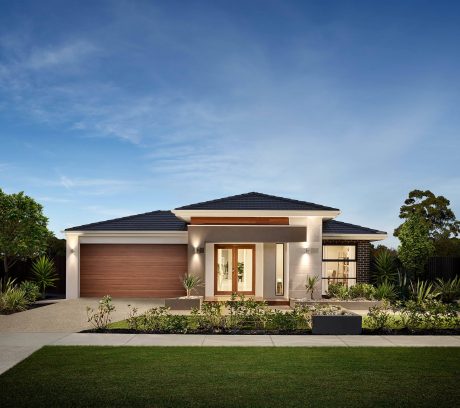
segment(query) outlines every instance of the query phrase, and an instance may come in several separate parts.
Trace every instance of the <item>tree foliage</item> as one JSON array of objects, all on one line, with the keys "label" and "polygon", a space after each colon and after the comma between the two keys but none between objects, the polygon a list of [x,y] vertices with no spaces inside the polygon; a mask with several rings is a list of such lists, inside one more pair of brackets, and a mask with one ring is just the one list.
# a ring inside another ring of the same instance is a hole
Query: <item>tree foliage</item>
[{"label": "tree foliage", "polygon": [[430,237],[430,229],[425,219],[417,213],[413,213],[401,226],[398,237],[401,243],[398,249],[398,256],[404,268],[409,271],[419,274],[422,273],[428,259],[433,253],[435,248],[432,240]]},{"label": "tree foliage", "polygon": [[[399,218],[407,220],[413,215],[416,214],[423,218],[428,227],[428,231],[430,238],[437,240],[442,238],[447,239],[451,237],[456,237],[460,232],[460,221],[456,220],[454,212],[449,208],[450,204],[449,200],[443,196],[437,196],[429,190],[424,191],[416,189],[409,193],[408,197],[401,208]],[[394,230],[394,236],[399,237],[403,224]]]},{"label": "tree foliage", "polygon": [[4,274],[7,278],[9,268],[19,259],[32,258],[42,253],[46,248],[48,240],[51,234],[47,228],[48,219],[43,215],[43,207],[33,199],[22,192],[15,194],[6,194],[0,188],[0,257],[3,261]]}]

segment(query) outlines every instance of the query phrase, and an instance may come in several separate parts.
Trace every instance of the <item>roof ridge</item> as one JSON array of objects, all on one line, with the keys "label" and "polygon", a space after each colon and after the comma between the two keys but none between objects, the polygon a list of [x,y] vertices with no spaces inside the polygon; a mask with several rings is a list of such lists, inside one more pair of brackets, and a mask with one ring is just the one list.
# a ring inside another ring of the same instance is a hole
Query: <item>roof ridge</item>
[{"label": "roof ridge", "polygon": [[339,209],[301,200],[284,197],[278,196],[253,191],[247,193],[237,194],[220,198],[209,200],[199,202],[178,207],[174,210],[187,209],[187,207],[205,205],[216,203],[231,199],[235,199],[244,197],[255,196],[253,195],[261,196],[267,198],[275,199],[298,204],[309,205],[326,209],[334,211],[335,210],[339,211]]},{"label": "roof ridge", "polygon": [[155,211],[150,211],[142,213],[121,217],[110,219],[105,220],[91,223],[79,225],[74,227],[72,227],[65,229],[65,231],[74,229],[79,228],[93,226],[103,224],[109,222],[124,220],[140,216],[142,216],[155,213],[164,212],[168,212],[172,214],[173,213],[169,210],[153,210]]}]

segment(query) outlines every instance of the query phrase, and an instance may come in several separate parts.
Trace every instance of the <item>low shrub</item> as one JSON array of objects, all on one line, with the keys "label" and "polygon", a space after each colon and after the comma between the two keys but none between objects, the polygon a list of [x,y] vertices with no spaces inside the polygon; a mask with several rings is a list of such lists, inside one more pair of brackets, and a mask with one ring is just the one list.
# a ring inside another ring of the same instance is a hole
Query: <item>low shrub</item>
[{"label": "low shrub", "polygon": [[376,286],[374,291],[374,295],[375,299],[380,300],[388,300],[392,301],[392,300],[396,299],[397,295],[396,286],[388,281],[383,281],[383,282]]},{"label": "low shrub", "polygon": [[443,302],[450,303],[460,298],[460,275],[450,280],[443,280],[439,278],[436,281],[435,285],[435,289],[438,293],[439,297]]},{"label": "low shrub", "polygon": [[261,301],[257,301],[251,298],[247,299],[242,295],[237,300],[236,295],[232,295],[231,299],[225,303],[229,311],[229,316],[227,320],[227,325],[230,327],[236,327],[248,329],[261,329],[265,326],[267,306],[266,302]]},{"label": "low shrub", "polygon": [[17,286],[14,279],[8,279],[4,284],[0,280],[0,313],[5,314],[9,314],[26,310],[31,302],[28,298],[25,290]]},{"label": "low shrub", "polygon": [[[200,309],[192,309],[190,316],[172,315],[168,307],[159,307],[150,309],[142,315],[138,315],[138,310],[130,306],[127,319],[128,328],[132,330],[155,332],[182,333],[193,332],[218,332],[245,330],[267,330],[283,332],[298,331],[303,331],[311,329],[311,315],[315,308],[311,306],[297,306],[294,310],[286,311],[274,310],[267,307],[266,303],[249,298],[232,296],[231,300],[225,303],[215,302],[204,302]],[[223,314],[223,307],[227,306],[228,314]]]},{"label": "low shrub", "polygon": [[460,320],[457,314],[457,308],[453,305],[444,303],[438,300],[432,298],[421,301],[409,300],[399,309],[402,325],[410,331],[413,331],[427,329],[439,329],[457,327],[460,325]]},{"label": "low shrub", "polygon": [[363,298],[369,300],[370,300],[374,299],[374,295],[375,289],[373,285],[365,283],[357,283],[349,288],[348,291],[348,297],[352,299]]},{"label": "low shrub", "polygon": [[197,330],[222,330],[225,325],[222,313],[223,304],[218,302],[206,302],[201,304],[201,309],[193,309],[191,313],[190,325],[190,329]]},{"label": "low shrub", "polygon": [[391,309],[388,302],[385,301],[382,306],[374,306],[370,308],[366,318],[366,322],[371,329],[380,330],[390,330],[390,324],[392,320],[392,316]]},{"label": "low shrub", "polygon": [[337,298],[341,300],[347,300],[349,297],[348,290],[346,286],[341,283],[333,283],[328,285],[328,290],[327,294],[331,297],[333,298]]},{"label": "low shrub", "polygon": [[115,307],[112,303],[112,299],[109,295],[105,295],[99,302],[98,308],[95,310],[88,306],[86,308],[88,320],[96,329],[101,330],[106,329],[111,322],[111,314],[115,309]]},{"label": "low shrub", "polygon": [[409,286],[410,294],[410,299],[415,301],[419,303],[423,303],[427,300],[437,297],[439,293],[431,283],[424,281],[418,281],[416,282],[411,282]]},{"label": "low shrub", "polygon": [[29,281],[25,280],[27,281],[23,281],[20,285],[20,289],[21,289],[25,292],[25,296],[27,300],[31,303],[35,302],[40,296],[40,290],[38,286],[35,282]]}]

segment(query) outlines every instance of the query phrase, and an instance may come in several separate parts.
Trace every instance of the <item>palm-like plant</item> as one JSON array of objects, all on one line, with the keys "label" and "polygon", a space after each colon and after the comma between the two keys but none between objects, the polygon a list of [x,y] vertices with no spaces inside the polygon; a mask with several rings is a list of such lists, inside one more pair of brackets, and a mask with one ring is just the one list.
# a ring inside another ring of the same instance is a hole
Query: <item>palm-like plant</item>
[{"label": "palm-like plant", "polygon": [[55,283],[58,279],[55,269],[54,262],[46,256],[41,256],[32,264],[32,270],[35,280],[41,291],[43,299],[45,296],[45,292],[48,287],[54,287]]},{"label": "palm-like plant", "polygon": [[387,250],[383,250],[375,256],[373,267],[373,277],[376,284],[384,283],[385,281],[390,282],[395,281],[397,276],[396,262],[396,258],[394,254]]},{"label": "palm-like plant", "polygon": [[308,276],[306,282],[305,287],[307,291],[307,293],[310,293],[310,297],[312,301],[313,299],[313,295],[316,284],[319,282],[320,278],[320,277],[316,275],[314,276]]},{"label": "palm-like plant", "polygon": [[186,290],[187,294],[187,298],[189,298],[192,290],[200,286],[202,282],[200,277],[193,275],[186,274],[183,279],[183,285]]},{"label": "palm-like plant", "polygon": [[452,302],[460,297],[460,275],[450,280],[444,280],[437,278],[435,287],[439,294],[441,300],[448,303]]},{"label": "palm-like plant", "polygon": [[417,303],[421,303],[427,300],[437,297],[439,293],[434,287],[431,283],[424,281],[417,281],[416,283],[412,282],[410,284],[410,290],[412,299],[416,301]]}]

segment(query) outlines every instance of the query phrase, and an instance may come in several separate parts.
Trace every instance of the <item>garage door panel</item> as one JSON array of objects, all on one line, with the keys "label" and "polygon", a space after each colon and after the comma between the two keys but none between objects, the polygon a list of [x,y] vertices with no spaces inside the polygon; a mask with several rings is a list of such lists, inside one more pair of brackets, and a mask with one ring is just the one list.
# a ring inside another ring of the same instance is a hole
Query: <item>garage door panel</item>
[{"label": "garage door panel", "polygon": [[80,249],[80,296],[97,297],[109,294],[113,297],[170,297],[181,296],[185,294],[182,284],[182,277],[187,271],[187,245],[139,245],[133,244],[129,245],[115,244],[81,244]]}]

